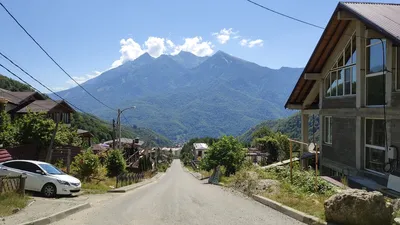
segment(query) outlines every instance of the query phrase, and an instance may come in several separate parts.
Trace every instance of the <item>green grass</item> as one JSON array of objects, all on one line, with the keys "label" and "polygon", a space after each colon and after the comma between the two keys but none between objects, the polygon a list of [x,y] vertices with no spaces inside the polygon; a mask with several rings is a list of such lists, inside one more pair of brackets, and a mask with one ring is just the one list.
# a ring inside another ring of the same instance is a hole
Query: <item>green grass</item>
[{"label": "green grass", "polygon": [[0,195],[0,217],[4,217],[13,214],[13,210],[18,208],[20,209],[25,208],[29,200],[29,197],[25,196],[25,198],[18,194],[13,192],[8,192],[10,193],[5,193]]},{"label": "green grass", "polygon": [[396,218],[400,218],[400,211],[399,209],[396,213],[395,211],[395,216]]},{"label": "green grass", "polygon": [[283,182],[280,186],[280,191],[273,193],[266,192],[262,195],[268,198],[295,209],[308,214],[316,217],[324,221],[325,221],[324,203],[324,201],[330,197],[326,195],[313,194],[309,194],[302,192],[297,191],[293,189],[291,185]]},{"label": "green grass", "polygon": [[93,180],[89,182],[83,182],[82,185],[82,190],[83,190],[85,194],[101,194],[106,193],[106,192],[116,186],[116,178],[108,178],[108,177],[101,180]]}]

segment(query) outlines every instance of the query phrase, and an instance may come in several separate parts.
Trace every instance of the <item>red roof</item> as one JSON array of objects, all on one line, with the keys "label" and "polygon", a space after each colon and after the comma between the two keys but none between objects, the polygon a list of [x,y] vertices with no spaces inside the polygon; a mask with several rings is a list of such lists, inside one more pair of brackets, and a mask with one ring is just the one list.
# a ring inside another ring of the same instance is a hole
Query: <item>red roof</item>
[{"label": "red roof", "polygon": [[0,149],[0,163],[3,162],[10,160],[12,160],[12,157],[6,149]]}]

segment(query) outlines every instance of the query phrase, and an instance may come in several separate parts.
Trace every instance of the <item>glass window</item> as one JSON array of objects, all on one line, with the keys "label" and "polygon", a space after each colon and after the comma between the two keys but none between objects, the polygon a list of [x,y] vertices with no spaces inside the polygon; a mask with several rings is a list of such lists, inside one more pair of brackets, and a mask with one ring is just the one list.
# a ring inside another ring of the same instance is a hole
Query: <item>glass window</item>
[{"label": "glass window", "polygon": [[27,162],[23,162],[24,165],[23,166],[25,171],[34,173],[38,173],[35,171],[39,170],[42,171],[38,166],[32,163]]},{"label": "glass window", "polygon": [[331,73],[331,96],[337,96],[337,72],[335,71]]},{"label": "glass window", "polygon": [[326,97],[330,97],[331,95],[331,87],[330,89],[331,84],[330,77],[330,73],[325,79],[326,93]]},{"label": "glass window", "polygon": [[[349,40],[346,46],[342,51],[326,79],[325,82],[326,97],[337,96],[352,95],[356,93],[356,38],[354,34]],[[328,81],[330,78],[330,82]]]},{"label": "glass window", "polygon": [[352,41],[352,57],[351,55],[352,59],[352,63],[355,64],[356,64],[356,38],[357,37],[353,36]]},{"label": "glass window", "polygon": [[352,66],[351,72],[352,80],[351,78],[352,86],[352,94],[356,94],[356,88],[357,74],[357,70],[355,65],[353,68]]},{"label": "glass window", "polygon": [[378,76],[366,77],[367,98],[366,104],[369,105],[384,105],[385,103],[385,90],[384,92],[385,84],[384,75],[376,75]]},{"label": "glass window", "polygon": [[366,119],[366,144],[371,145],[385,147],[385,124],[384,120],[376,119]]},{"label": "glass window", "polygon": [[328,144],[331,144],[332,142],[332,118],[330,117],[325,117],[324,122],[324,142]]},{"label": "glass window", "polygon": [[338,96],[342,96],[343,95],[343,91],[344,85],[343,86],[344,80],[344,71],[343,69],[339,71],[338,72],[338,79],[337,94]]},{"label": "glass window", "polygon": [[56,175],[60,175],[64,174],[63,172],[52,165],[50,164],[39,164],[42,169],[43,167],[43,171],[44,170],[49,174]]},{"label": "glass window", "polygon": [[19,162],[5,162],[7,163],[3,163],[3,165],[10,168],[19,169],[21,168],[21,163]]},{"label": "glass window", "polygon": [[351,42],[349,42],[346,47],[345,50],[345,60],[346,64],[345,64],[346,66],[352,64],[352,53],[351,46]]},{"label": "glass window", "polygon": [[[379,39],[370,39],[369,42],[373,45],[368,46],[366,53],[367,53],[367,74],[377,73],[379,72],[383,72],[384,69],[383,66],[386,65],[386,42],[387,41],[383,40],[383,46]],[[375,41],[378,40],[378,42]]]},{"label": "glass window", "polygon": [[366,163],[365,167],[368,169],[383,173],[384,172],[385,156],[385,151],[380,150],[372,148],[366,147]]},{"label": "glass window", "polygon": [[345,82],[344,91],[345,95],[351,94],[351,75],[350,70],[351,72],[350,68],[347,68],[346,70],[345,68],[344,84]]}]

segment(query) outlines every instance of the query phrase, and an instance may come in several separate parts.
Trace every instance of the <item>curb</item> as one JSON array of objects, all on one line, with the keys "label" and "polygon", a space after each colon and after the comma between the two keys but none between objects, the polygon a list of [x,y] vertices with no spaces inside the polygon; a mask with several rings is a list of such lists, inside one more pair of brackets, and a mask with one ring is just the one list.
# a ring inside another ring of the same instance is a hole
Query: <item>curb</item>
[{"label": "curb", "polygon": [[109,193],[125,193],[129,191],[133,190],[146,185],[154,182],[160,179],[165,173],[159,173],[152,178],[146,181],[141,182],[126,186],[115,189],[108,190]]},{"label": "curb", "polygon": [[58,221],[71,215],[78,212],[91,207],[90,203],[85,203],[71,208],[54,214],[47,217],[45,217],[29,222],[21,224],[19,225],[45,225]]},{"label": "curb", "polygon": [[327,223],[322,221],[319,219],[313,216],[304,213],[289,207],[277,202],[267,198],[257,195],[252,195],[253,199],[260,203],[278,211],[286,215],[306,224],[311,225],[327,225]]}]

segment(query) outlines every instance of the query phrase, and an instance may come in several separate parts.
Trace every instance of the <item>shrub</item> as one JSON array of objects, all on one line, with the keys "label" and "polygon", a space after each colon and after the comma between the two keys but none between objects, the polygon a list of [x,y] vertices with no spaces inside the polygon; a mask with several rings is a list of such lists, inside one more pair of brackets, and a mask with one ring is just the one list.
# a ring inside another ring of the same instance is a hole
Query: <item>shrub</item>
[{"label": "shrub", "polygon": [[117,176],[118,175],[126,171],[126,162],[121,151],[117,149],[115,150],[111,150],[108,154],[105,161],[106,161],[107,175],[111,177]]},{"label": "shrub", "polygon": [[240,169],[245,161],[246,151],[242,147],[240,143],[237,139],[232,136],[223,136],[220,140],[214,143],[210,148],[205,156],[201,161],[200,167],[204,170],[209,171],[216,168],[218,166],[224,166],[226,170],[225,171],[225,177],[235,173],[236,171]]},{"label": "shrub", "polygon": [[[315,171],[300,170],[298,162],[293,165],[294,167],[292,172],[293,180],[293,185],[295,191],[296,189],[301,192],[315,193]],[[288,183],[290,183],[290,167],[276,167],[271,169],[266,170],[267,173],[270,173],[278,179]],[[318,177],[317,180],[317,193],[320,194],[327,195],[334,194],[335,190],[334,186],[330,184],[326,181]]]},{"label": "shrub", "polygon": [[97,175],[100,167],[100,162],[98,156],[94,154],[91,150],[87,150],[77,155],[71,165],[71,172],[79,178],[85,180],[89,180],[93,177]]}]

